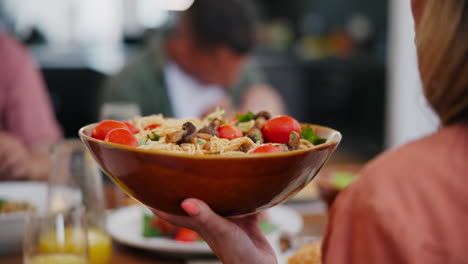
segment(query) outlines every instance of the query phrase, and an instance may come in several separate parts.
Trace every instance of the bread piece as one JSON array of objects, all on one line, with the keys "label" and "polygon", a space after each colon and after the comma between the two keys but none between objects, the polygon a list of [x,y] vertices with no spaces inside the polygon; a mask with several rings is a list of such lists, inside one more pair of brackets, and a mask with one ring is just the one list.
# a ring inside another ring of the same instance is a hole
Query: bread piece
[{"label": "bread piece", "polygon": [[307,244],[305,245],[298,249],[298,250],[293,256],[289,258],[288,263],[289,264],[320,264],[321,262],[321,242],[313,242],[315,243]]}]

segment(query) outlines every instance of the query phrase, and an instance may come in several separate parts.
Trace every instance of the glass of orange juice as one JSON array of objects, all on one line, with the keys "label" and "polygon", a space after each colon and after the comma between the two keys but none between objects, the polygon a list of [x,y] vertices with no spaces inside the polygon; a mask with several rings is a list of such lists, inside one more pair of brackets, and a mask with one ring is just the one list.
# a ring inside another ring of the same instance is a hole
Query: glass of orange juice
[{"label": "glass of orange juice", "polygon": [[24,264],[88,264],[88,245],[85,210],[82,208],[75,208],[62,212],[49,213],[41,215],[31,212],[25,227],[24,250]]},{"label": "glass of orange juice", "polygon": [[[102,178],[100,171],[90,153],[79,140],[65,140],[53,146],[51,159],[52,163],[51,170],[48,181],[48,205],[47,212],[66,211],[76,207],[83,207],[85,211],[85,216],[87,224],[87,239],[89,262],[91,264],[107,264],[111,262],[112,244],[110,236],[105,231],[105,203]],[[45,250],[54,249],[56,246],[55,234],[52,233],[42,241],[41,248]],[[74,233],[73,230],[65,230],[65,235]]]}]

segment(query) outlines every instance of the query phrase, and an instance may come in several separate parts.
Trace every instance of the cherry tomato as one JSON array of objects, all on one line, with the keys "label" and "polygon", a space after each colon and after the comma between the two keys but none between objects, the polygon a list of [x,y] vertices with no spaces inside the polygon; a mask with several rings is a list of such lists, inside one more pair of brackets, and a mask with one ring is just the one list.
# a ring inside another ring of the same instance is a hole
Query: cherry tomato
[{"label": "cherry tomato", "polygon": [[218,129],[218,131],[220,138],[225,138],[230,140],[244,136],[241,130],[239,128],[232,124],[226,124],[221,126]]},{"label": "cherry tomato", "polygon": [[264,144],[254,149],[251,153],[255,154],[258,153],[275,153],[282,152],[281,148],[278,147],[271,144]]},{"label": "cherry tomato", "polygon": [[158,124],[153,124],[151,125],[150,125],[144,128],[144,130],[151,130],[156,128],[162,125]]},{"label": "cherry tomato", "polygon": [[278,116],[271,119],[266,122],[262,128],[262,132],[264,137],[267,142],[278,143],[282,144],[288,142],[290,138],[290,134],[295,130],[301,136],[301,127],[298,121],[291,117],[283,115],[284,116]]},{"label": "cherry tomato", "polygon": [[104,140],[107,142],[109,142],[124,145],[136,147],[139,146],[138,142],[135,136],[126,128],[117,128],[115,129],[110,131],[107,135]]},{"label": "cherry tomato", "polygon": [[104,140],[108,133],[112,130],[117,128],[121,128],[128,129],[128,127],[122,122],[117,121],[113,120],[105,120],[101,122],[95,127],[95,128],[92,133],[92,137],[97,139]]},{"label": "cherry tomato", "polygon": [[180,229],[176,234],[175,239],[176,241],[187,242],[193,242],[198,241],[199,237],[199,236],[195,231],[185,228],[180,228]]},{"label": "cherry tomato", "polygon": [[130,132],[132,132],[134,134],[138,133],[139,131],[134,125],[128,122],[124,122],[125,126],[126,125]]}]

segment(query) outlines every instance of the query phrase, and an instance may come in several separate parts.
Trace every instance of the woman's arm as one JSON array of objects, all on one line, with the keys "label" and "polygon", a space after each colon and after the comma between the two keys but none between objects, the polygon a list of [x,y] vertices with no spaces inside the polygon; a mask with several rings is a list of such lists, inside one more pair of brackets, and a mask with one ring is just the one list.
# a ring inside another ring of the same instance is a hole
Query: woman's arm
[{"label": "woman's arm", "polygon": [[0,55],[3,59],[4,78],[0,81],[2,95],[6,97],[6,104],[3,111],[4,131],[0,136],[1,145],[0,154],[0,179],[11,179],[15,180],[24,179],[42,180],[47,178],[49,165],[48,150],[49,145],[61,138],[61,132],[55,118],[48,94],[40,73],[27,51],[19,42],[4,34],[0,34]]},{"label": "woman's arm", "polygon": [[39,70],[25,48],[18,42],[6,36],[0,36],[5,43],[2,47],[1,54],[5,55],[5,69],[9,78],[6,82],[1,83],[7,87],[0,90],[6,90],[7,104],[5,108],[5,127],[6,131],[20,139],[29,149],[33,148],[35,144],[44,144],[55,141],[61,138],[61,132],[56,120],[50,99]]}]

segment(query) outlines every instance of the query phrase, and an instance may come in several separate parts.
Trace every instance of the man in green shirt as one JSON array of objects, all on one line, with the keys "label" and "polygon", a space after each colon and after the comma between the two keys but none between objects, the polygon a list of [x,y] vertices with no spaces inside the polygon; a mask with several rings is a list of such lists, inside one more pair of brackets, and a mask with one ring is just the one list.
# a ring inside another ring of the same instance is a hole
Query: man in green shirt
[{"label": "man in green shirt", "polygon": [[192,6],[183,14],[173,33],[166,39],[154,41],[141,52],[117,75],[109,79],[104,88],[102,102],[107,103],[117,102],[134,103],[139,105],[142,115],[161,113],[167,116],[201,116],[218,106],[225,108],[228,112],[269,110],[274,114],[283,113],[283,104],[279,95],[268,85],[260,72],[248,56],[255,43],[255,24],[249,0],[196,0]]}]

